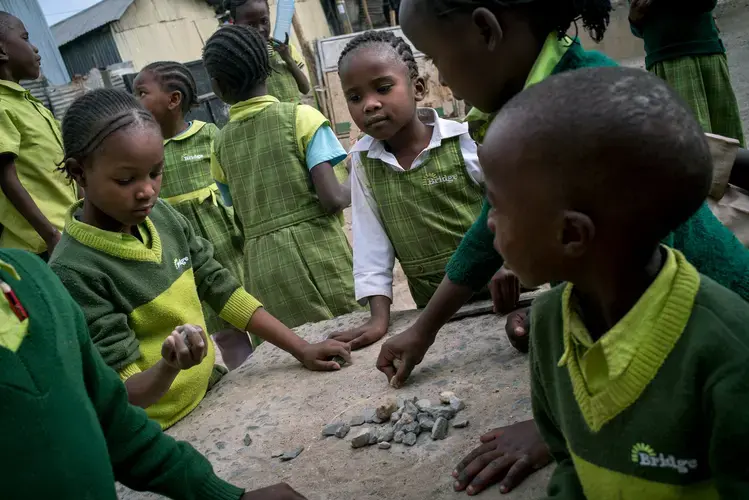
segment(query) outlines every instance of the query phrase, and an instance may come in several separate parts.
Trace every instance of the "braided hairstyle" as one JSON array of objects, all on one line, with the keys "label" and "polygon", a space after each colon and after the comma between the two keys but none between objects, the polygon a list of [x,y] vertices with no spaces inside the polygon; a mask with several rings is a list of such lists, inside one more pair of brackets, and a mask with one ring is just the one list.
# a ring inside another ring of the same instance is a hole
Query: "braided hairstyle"
[{"label": "braided hairstyle", "polygon": [[251,27],[229,25],[221,28],[214,33],[206,43],[203,53],[203,62],[210,77],[216,81],[223,96],[224,100],[236,102],[248,99],[254,88],[265,83],[271,71],[267,46],[267,42],[257,30]]},{"label": "braided hairstyle", "polygon": [[19,22],[19,19],[13,15],[5,11],[0,11],[0,39],[4,39],[6,35],[8,30],[15,26],[16,23]]},{"label": "braided hairstyle", "polygon": [[367,46],[382,46],[387,47],[394,52],[403,62],[407,67],[409,76],[412,80],[419,77],[419,70],[410,45],[402,38],[394,35],[392,31],[367,31],[356,36],[346,45],[341,54],[338,63],[339,72],[344,60],[358,49]]},{"label": "braided hairstyle", "polygon": [[62,125],[62,133],[65,156],[60,169],[66,174],[68,178],[72,179],[69,160],[74,160],[81,163],[102,145],[104,140],[119,130],[135,126],[152,126],[158,130],[159,126],[154,118],[141,104],[135,97],[124,91],[115,89],[98,89],[87,93],[75,100],[65,114]]},{"label": "braided hairstyle", "polygon": [[169,61],[161,61],[149,64],[141,70],[141,73],[150,73],[158,82],[162,90],[166,92],[178,92],[182,95],[181,108],[183,114],[187,114],[192,109],[198,105],[197,85],[193,76],[189,69],[181,63]]},{"label": "braided hairstyle", "polygon": [[494,11],[498,9],[525,9],[534,28],[541,37],[546,37],[551,31],[557,31],[562,37],[578,19],[594,41],[600,42],[603,38],[609,23],[612,7],[611,0],[427,0],[438,17],[447,16],[455,12],[471,12],[480,7],[484,7]]},{"label": "braided hairstyle", "polygon": [[225,9],[229,11],[232,20],[236,19],[237,12],[237,8],[242,6],[252,1],[264,1],[268,5],[268,0],[225,0],[224,5]]}]

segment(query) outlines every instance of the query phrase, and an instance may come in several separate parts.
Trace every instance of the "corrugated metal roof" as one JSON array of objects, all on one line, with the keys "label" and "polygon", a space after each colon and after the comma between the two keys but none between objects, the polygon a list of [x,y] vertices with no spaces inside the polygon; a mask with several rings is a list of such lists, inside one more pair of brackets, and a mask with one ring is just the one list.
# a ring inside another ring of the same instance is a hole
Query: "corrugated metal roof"
[{"label": "corrugated metal roof", "polygon": [[127,9],[135,0],[103,0],[98,3],[84,10],[79,13],[52,26],[51,30],[59,46],[61,46],[87,33],[114,21],[118,21],[123,15]]}]

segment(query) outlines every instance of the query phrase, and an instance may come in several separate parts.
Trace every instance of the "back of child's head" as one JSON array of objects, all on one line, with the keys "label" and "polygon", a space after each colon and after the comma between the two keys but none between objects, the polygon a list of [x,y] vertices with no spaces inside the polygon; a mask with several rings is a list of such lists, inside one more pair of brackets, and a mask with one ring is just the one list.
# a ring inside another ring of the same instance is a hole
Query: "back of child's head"
[{"label": "back of child's head", "polygon": [[[153,117],[140,103],[135,97],[126,92],[115,89],[98,89],[87,93],[75,100],[65,114],[62,125],[63,144],[65,151],[65,162],[72,160],[82,163],[93,153],[97,150],[106,139],[116,132],[132,127],[154,127],[159,130],[158,125]],[[65,164],[62,168],[70,175],[69,170]]]},{"label": "back of child's head", "polygon": [[[695,213],[707,197],[712,179],[712,160],[703,132],[688,107],[662,80],[643,71],[623,68],[591,68],[569,72],[552,77],[520,93],[504,106],[490,127],[480,154],[490,190],[500,188],[503,200],[514,205],[528,203],[522,210],[533,213],[533,204],[550,206],[558,212],[573,211],[585,214],[594,224],[596,242],[618,243],[619,251],[640,252],[645,256],[661,240]],[[512,199],[514,192],[533,190],[536,194],[521,200],[504,199],[506,194]]]},{"label": "back of child's head", "polygon": [[13,15],[5,11],[0,11],[0,40],[4,39],[9,29],[12,29],[19,21],[19,19]]},{"label": "back of child's head", "polygon": [[391,31],[367,31],[358,35],[348,42],[341,53],[338,63],[338,68],[340,72],[346,61],[355,56],[360,49],[369,48],[391,53],[406,66],[410,78],[414,79],[419,77],[419,69],[411,47],[403,38],[397,36]]},{"label": "back of child's head", "polygon": [[198,105],[198,94],[196,81],[188,68],[183,64],[171,61],[160,61],[149,64],[141,70],[140,74],[148,73],[152,75],[163,91],[168,93],[177,92],[181,93],[181,111],[183,115],[188,114],[192,109]]},{"label": "back of child's head", "polygon": [[203,61],[209,75],[224,101],[231,104],[251,98],[260,85],[264,85],[270,73],[269,58],[266,41],[257,30],[251,27],[235,26],[228,25],[219,29],[208,39],[203,52]]}]

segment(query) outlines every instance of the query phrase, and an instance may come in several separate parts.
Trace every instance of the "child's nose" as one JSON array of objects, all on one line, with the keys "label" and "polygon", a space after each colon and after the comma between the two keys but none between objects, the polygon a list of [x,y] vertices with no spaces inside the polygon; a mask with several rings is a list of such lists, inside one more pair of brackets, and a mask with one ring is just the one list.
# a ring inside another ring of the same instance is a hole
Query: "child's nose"
[{"label": "child's nose", "polygon": [[380,100],[373,97],[365,100],[364,106],[364,110],[367,114],[377,110],[381,109],[382,106]]}]

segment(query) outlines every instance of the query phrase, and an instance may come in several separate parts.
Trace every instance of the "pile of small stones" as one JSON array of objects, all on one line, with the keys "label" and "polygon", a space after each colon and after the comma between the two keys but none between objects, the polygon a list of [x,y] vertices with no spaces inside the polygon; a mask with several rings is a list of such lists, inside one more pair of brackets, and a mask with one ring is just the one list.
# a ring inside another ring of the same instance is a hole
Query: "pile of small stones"
[{"label": "pile of small stones", "polygon": [[375,409],[369,409],[351,418],[350,422],[336,422],[326,425],[321,432],[323,437],[334,436],[343,440],[353,428],[367,424],[385,424],[378,427],[371,426],[362,429],[351,441],[352,448],[360,448],[377,444],[380,449],[390,449],[392,442],[412,446],[416,444],[418,435],[424,432],[429,432],[433,440],[446,439],[451,419],[453,428],[466,428],[470,422],[464,418],[456,418],[459,412],[465,408],[465,403],[452,392],[442,392],[440,396],[440,404],[434,405],[430,400],[414,398],[397,401],[390,400]]}]

